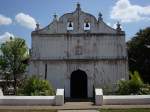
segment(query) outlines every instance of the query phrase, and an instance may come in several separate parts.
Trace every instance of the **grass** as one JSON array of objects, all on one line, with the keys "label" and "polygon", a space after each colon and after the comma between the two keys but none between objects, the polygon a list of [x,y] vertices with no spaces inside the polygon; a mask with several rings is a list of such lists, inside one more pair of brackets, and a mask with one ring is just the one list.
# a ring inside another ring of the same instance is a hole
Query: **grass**
[{"label": "grass", "polygon": [[44,110],[40,109],[39,110],[37,109],[33,110],[35,109],[0,109],[0,112],[57,112],[57,110],[54,110],[46,109],[45,110],[43,109]]},{"label": "grass", "polygon": [[100,109],[100,112],[150,112],[150,108],[148,109],[149,108],[145,109],[139,108],[141,109]]}]

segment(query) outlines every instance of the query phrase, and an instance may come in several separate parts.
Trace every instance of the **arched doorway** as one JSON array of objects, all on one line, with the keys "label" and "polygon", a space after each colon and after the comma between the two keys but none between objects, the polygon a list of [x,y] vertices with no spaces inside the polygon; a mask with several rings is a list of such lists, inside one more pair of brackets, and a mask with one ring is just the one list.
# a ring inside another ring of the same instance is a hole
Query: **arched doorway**
[{"label": "arched doorway", "polygon": [[75,70],[77,71],[72,72],[71,76],[70,85],[70,89],[71,91],[70,90],[71,96],[71,98],[87,98],[87,75],[84,71],[80,70]]}]

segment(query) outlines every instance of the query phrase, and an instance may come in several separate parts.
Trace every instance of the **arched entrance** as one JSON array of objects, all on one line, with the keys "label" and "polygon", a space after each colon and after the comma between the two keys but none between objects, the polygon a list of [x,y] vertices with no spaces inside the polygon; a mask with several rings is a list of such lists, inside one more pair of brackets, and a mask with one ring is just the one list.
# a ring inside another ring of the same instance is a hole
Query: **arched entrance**
[{"label": "arched entrance", "polygon": [[70,83],[70,88],[71,98],[87,98],[87,75],[84,71],[80,70],[77,70],[73,72],[72,71]]}]

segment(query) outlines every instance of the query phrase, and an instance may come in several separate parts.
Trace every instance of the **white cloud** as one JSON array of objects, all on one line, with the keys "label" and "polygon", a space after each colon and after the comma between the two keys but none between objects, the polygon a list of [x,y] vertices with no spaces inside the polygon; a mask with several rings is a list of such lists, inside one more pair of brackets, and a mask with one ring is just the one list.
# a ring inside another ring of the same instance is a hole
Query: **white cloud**
[{"label": "white cloud", "polygon": [[116,24],[113,24],[109,22],[106,22],[107,25],[112,28],[116,29]]},{"label": "white cloud", "polygon": [[34,18],[27,14],[22,13],[18,13],[15,17],[15,19],[17,22],[18,23],[23,26],[30,29],[35,29],[36,25],[36,22]]},{"label": "white cloud", "polygon": [[106,22],[106,24],[112,28],[116,29],[117,28],[116,24],[111,24],[113,23]]},{"label": "white cloud", "polygon": [[110,22],[106,22],[107,25],[111,27],[111,23]]},{"label": "white cloud", "polygon": [[14,38],[14,35],[12,33],[6,32],[2,35],[0,35],[0,43],[3,43],[11,39],[10,38],[10,37]]},{"label": "white cloud", "polygon": [[[106,22],[107,25],[114,29],[118,28],[117,27],[117,23],[114,23]],[[120,27],[123,31],[123,27],[120,23]]]},{"label": "white cloud", "polygon": [[130,22],[142,20],[144,19],[145,21],[145,19],[150,20],[150,5],[148,6],[132,5],[129,0],[118,0],[115,5],[112,9],[111,14],[111,18],[114,19],[118,20],[122,22]]},{"label": "white cloud", "polygon": [[113,23],[112,28],[116,29],[118,27],[116,26],[118,25],[114,24]]},{"label": "white cloud", "polygon": [[5,16],[0,14],[0,25],[8,25],[12,23],[12,22],[11,18]]}]

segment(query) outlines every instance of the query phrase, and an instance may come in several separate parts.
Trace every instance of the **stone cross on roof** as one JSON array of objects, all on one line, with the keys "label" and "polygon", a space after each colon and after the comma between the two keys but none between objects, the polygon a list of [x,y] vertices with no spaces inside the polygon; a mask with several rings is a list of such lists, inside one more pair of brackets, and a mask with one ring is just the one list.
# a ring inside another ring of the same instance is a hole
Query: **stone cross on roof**
[{"label": "stone cross on roof", "polygon": [[78,1],[76,10],[81,10],[80,3]]}]

